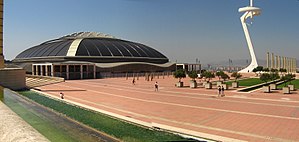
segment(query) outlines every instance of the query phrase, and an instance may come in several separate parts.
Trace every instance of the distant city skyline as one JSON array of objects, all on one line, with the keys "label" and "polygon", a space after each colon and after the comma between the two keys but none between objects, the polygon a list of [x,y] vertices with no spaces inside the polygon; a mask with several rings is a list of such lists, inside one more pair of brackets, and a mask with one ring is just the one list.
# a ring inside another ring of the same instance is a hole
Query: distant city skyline
[{"label": "distant city skyline", "polygon": [[[16,55],[31,47],[52,39],[76,32],[87,31],[101,32],[112,35],[118,38],[124,39],[145,44],[156,49],[164,54],[172,61],[192,63],[196,63],[196,57],[202,64],[232,60],[249,60],[250,57],[239,18],[243,14],[238,12],[238,8],[248,5],[249,0],[227,0],[223,1],[215,0],[112,0],[58,0],[45,1],[35,0],[16,0],[12,1],[6,0],[4,3],[4,50],[5,59],[13,60]],[[253,24],[249,27],[258,60],[266,60],[266,52],[272,52],[278,55],[292,57],[299,59],[298,48],[299,42],[298,38],[299,32],[297,25],[299,25],[299,18],[296,18],[299,13],[299,2],[296,0],[273,0],[269,1],[261,0],[255,0],[255,5],[262,8],[262,14],[254,19]]]}]

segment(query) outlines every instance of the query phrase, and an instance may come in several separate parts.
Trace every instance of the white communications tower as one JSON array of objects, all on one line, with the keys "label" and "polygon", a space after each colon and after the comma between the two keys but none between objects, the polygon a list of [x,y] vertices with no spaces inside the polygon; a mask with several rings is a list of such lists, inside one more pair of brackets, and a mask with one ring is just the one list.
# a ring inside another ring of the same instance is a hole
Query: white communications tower
[{"label": "white communications tower", "polygon": [[[247,42],[251,57],[251,63],[245,68],[238,72],[244,73],[245,72],[252,72],[252,70],[258,66],[257,60],[255,54],[253,46],[248,29],[246,21],[249,17],[252,20],[253,20],[254,16],[256,16],[260,15],[261,11],[261,9],[253,6],[253,0],[250,0],[250,6],[243,7],[238,10],[240,12],[245,12],[240,18],[245,35],[246,40]],[[252,21],[251,22],[252,25]]]}]

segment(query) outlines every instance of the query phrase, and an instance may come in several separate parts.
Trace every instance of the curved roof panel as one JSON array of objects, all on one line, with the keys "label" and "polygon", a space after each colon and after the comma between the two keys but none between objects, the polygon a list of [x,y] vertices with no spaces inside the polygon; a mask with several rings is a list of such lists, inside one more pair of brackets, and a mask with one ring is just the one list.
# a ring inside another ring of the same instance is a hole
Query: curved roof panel
[{"label": "curved roof panel", "polygon": [[77,33],[65,36],[61,38],[53,40],[48,41],[41,44],[28,49],[17,55],[16,59],[24,59],[44,57],[58,57],[56,56],[63,57],[85,57],[108,58],[106,57],[113,58],[152,58],[159,59],[168,60],[166,56],[154,49],[148,46],[142,44],[124,40],[118,39],[108,35],[96,33],[86,32],[80,32],[82,33]]}]

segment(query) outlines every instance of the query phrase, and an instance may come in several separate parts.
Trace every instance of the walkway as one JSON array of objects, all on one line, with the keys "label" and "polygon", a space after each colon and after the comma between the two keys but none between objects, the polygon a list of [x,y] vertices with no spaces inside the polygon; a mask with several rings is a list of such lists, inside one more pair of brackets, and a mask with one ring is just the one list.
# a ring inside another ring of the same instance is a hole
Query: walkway
[{"label": "walkway", "polygon": [[[217,97],[217,89],[208,90],[201,88],[191,89],[187,87],[183,88],[176,88],[174,85],[177,80],[170,77],[161,78],[151,81],[145,81],[143,77],[136,81],[136,85],[131,84],[132,79],[126,80],[125,78],[86,80],[78,80],[68,81],[56,84],[47,85],[39,88],[43,92],[55,97],[59,97],[59,92],[64,92],[65,96],[65,100],[75,102],[85,106],[91,107],[99,111],[108,112],[142,123],[157,127],[166,128],[180,132],[221,141],[299,141],[299,96],[297,91],[290,95],[284,95],[279,91],[267,94],[260,91],[249,93],[238,93],[234,90],[225,91],[226,96],[221,98]],[[154,92],[154,83],[157,80],[159,84],[159,92]],[[189,85],[189,79],[184,79],[185,85]]]}]

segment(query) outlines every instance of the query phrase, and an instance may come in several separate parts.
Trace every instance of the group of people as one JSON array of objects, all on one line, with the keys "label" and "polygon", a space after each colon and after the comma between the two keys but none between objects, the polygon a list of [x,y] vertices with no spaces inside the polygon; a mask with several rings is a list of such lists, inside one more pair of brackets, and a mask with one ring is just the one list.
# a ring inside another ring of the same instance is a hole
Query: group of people
[{"label": "group of people", "polygon": [[[155,91],[158,91],[159,86],[157,80],[154,85]],[[133,78],[132,83],[134,86],[136,82],[135,79],[135,78]]]},{"label": "group of people", "polygon": [[218,88],[218,97],[221,96],[219,97],[224,96],[225,96],[224,93],[225,88],[224,87],[219,85]]}]

